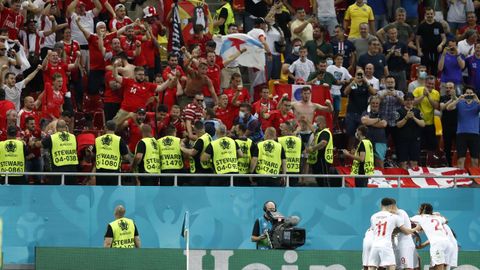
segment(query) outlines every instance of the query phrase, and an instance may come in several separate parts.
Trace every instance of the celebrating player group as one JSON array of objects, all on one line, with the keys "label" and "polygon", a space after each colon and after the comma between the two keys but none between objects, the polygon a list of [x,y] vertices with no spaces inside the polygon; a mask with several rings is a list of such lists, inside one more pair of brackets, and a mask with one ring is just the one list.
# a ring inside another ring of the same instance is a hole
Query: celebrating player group
[{"label": "celebrating player group", "polygon": [[[453,233],[447,223],[447,219],[442,216],[437,212],[433,212],[433,206],[427,203],[421,204],[417,215],[411,218],[408,215],[404,210],[398,208],[395,200],[391,198],[383,198],[381,202],[381,210],[371,216],[371,225],[365,234],[363,242],[363,252],[362,256],[364,269],[374,270],[372,269],[384,268],[388,270],[399,269],[420,269],[420,261],[416,249],[430,245],[431,268],[435,270],[445,270],[457,266],[458,248],[457,242]],[[419,234],[420,230],[424,232],[428,240],[421,243]],[[418,243],[417,247],[414,242]]]}]

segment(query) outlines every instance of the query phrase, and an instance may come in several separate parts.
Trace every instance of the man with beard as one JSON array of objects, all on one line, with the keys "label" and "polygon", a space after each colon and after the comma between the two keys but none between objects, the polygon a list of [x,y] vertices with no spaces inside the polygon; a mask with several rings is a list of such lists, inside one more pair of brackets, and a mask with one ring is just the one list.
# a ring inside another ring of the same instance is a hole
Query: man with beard
[{"label": "man with beard", "polygon": [[113,76],[117,82],[121,84],[123,88],[123,98],[120,109],[114,118],[117,124],[121,123],[120,119],[139,108],[145,108],[149,100],[158,92],[165,90],[171,79],[168,80],[160,85],[154,83],[146,82],[145,79],[146,77],[144,68],[139,66],[135,67],[134,72],[135,76],[134,79],[123,77],[118,74],[118,67],[121,63],[118,61],[116,61],[113,66]]},{"label": "man with beard", "polygon": [[122,119],[118,122],[121,123],[117,128],[117,132],[122,131],[126,128],[128,128],[129,138],[127,143],[130,150],[133,153],[137,144],[142,138],[141,128],[145,124],[146,112],[144,108],[139,108],[136,113],[130,112],[127,116]]}]

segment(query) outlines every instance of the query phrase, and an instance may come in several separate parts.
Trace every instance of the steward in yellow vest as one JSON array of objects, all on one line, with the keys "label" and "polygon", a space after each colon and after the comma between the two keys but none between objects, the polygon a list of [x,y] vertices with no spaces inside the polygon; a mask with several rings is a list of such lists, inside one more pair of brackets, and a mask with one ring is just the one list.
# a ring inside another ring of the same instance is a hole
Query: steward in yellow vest
[{"label": "steward in yellow vest", "polygon": [[[333,163],[333,137],[330,131],[326,125],[326,119],[322,116],[317,116],[316,121],[318,128],[315,134],[314,140],[311,145],[312,146],[307,147],[306,152],[309,153],[307,163],[311,166],[313,174],[330,174],[330,168]],[[321,178],[316,178],[317,184],[322,187],[329,186],[341,186],[341,182],[332,182],[333,179]]]},{"label": "steward in yellow vest", "polygon": [[[110,120],[106,122],[106,134],[96,138],[94,150],[95,156],[95,166],[92,172],[107,173],[118,173],[120,170],[122,159],[128,159],[128,147],[122,138],[114,134],[116,127],[116,121]],[[96,176],[96,185],[118,185],[118,176]]]},{"label": "steward in yellow vest", "polygon": [[[374,175],[374,160],[373,147],[371,141],[364,137],[368,130],[366,126],[362,125],[357,128],[356,134],[356,138],[360,141],[354,155],[350,154],[347,150],[343,150],[344,155],[353,159],[353,162],[351,171],[351,175]],[[367,187],[368,183],[368,178],[355,178],[355,187]]]},{"label": "steward in yellow vest", "polygon": [[[252,153],[252,158],[250,170],[251,173],[256,172],[256,174],[269,175],[286,174],[286,157],[285,152],[281,144],[276,141],[276,131],[274,127],[270,127],[265,130],[265,140],[257,144],[258,151],[256,153]],[[280,186],[284,185],[284,180],[277,177],[263,178],[265,177],[257,177],[256,182],[261,186]]]},{"label": "steward in yellow vest", "polygon": [[[290,121],[281,124],[281,131],[283,136],[278,138],[278,142],[282,145],[282,147],[285,152],[286,160],[287,174],[297,174],[301,173],[301,160],[303,147],[302,144],[302,140],[298,137],[293,135],[295,128],[294,123]],[[299,181],[298,177],[293,177],[289,179],[291,186],[297,186]]]},{"label": "steward in yellow vest", "polygon": [[[190,157],[190,173],[199,173],[203,174],[207,173],[212,173],[212,165],[211,161],[201,161],[201,155],[212,141],[211,136],[205,132],[205,125],[200,121],[196,121],[194,125],[193,129],[198,138],[194,143],[192,148],[186,145],[182,145],[181,149],[183,153]],[[193,185],[209,185],[211,178],[207,177],[197,177],[193,178],[189,178],[190,182],[184,184]]]},{"label": "steward in yellow vest", "polygon": [[[216,174],[238,174],[238,157],[242,157],[243,154],[236,142],[232,138],[226,137],[227,133],[227,129],[225,125],[221,124],[217,127],[216,134],[218,138],[210,143],[210,144],[205,150],[201,158],[202,161],[207,161],[212,160],[214,169]],[[212,178],[211,185],[216,185],[227,186],[229,183],[228,178]]]},{"label": "steward in yellow vest", "polygon": [[232,24],[235,24],[235,19],[233,10],[229,0],[221,0],[221,2],[222,6],[216,10],[213,24],[214,26],[214,34],[218,35],[224,35],[228,34],[228,26]]},{"label": "steward in yellow vest", "polygon": [[[181,142],[180,138],[176,137],[176,128],[172,125],[167,126],[165,131],[166,135],[158,140],[160,159],[161,169],[162,173],[183,173],[184,171],[183,155],[181,151]],[[165,186],[169,185],[170,186],[174,184],[174,177],[169,177],[165,176],[160,178],[160,185]]]},{"label": "steward in yellow vest", "polygon": [[124,217],[125,213],[125,209],[122,205],[118,205],[115,209],[114,214],[115,220],[109,223],[104,239],[104,248],[141,248],[141,243],[137,228],[133,220]]},{"label": "steward in yellow vest", "polygon": [[[25,163],[26,151],[25,142],[16,139],[17,129],[14,125],[7,128],[7,140],[0,142],[0,172],[23,173],[25,170]],[[19,174],[8,174],[8,183],[13,185],[20,184],[26,184],[26,180],[24,175]]]},{"label": "steward in yellow vest", "polygon": [[[48,149],[50,150],[52,166],[52,172],[76,172],[78,163],[77,146],[76,136],[68,132],[66,122],[61,119],[57,121],[56,128],[56,133],[43,139],[41,143],[44,149]],[[78,184],[76,176],[65,176],[65,184],[70,185]],[[61,184],[61,176],[49,176],[48,179],[51,184]]]},{"label": "steward in yellow vest", "polygon": [[[134,159],[132,165],[132,169],[140,173],[157,174],[161,173],[160,166],[160,160],[158,143],[156,139],[152,137],[152,130],[150,125],[146,124],[141,126],[142,138],[137,144]],[[138,177],[139,184],[143,186],[154,186],[158,185],[158,176],[147,176],[143,177]]]},{"label": "steward in yellow vest", "polygon": [[[249,174],[250,172],[251,157],[251,153],[258,152],[257,146],[251,139],[247,138],[245,134],[247,130],[247,126],[241,124],[235,126],[235,130],[237,137],[235,141],[239,147],[242,152],[243,156],[238,158],[238,168],[240,174]],[[252,185],[251,178],[238,178],[234,180],[234,186],[248,186]]]}]

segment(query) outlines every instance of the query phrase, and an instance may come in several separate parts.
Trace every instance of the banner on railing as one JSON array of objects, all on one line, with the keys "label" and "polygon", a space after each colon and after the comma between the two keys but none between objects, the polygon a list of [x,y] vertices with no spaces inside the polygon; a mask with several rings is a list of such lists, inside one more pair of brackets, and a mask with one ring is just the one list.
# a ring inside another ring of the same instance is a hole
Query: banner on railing
[{"label": "banner on railing", "polygon": [[[361,269],[361,251],[315,251],[273,250],[268,251],[246,250],[192,250],[190,256],[190,270],[201,270],[205,269],[214,270],[271,270],[283,269],[296,270],[300,269],[319,270],[354,270]],[[153,269],[184,270],[186,264],[184,251],[180,249],[109,249],[87,248],[36,248],[36,269],[60,270],[69,269],[73,270],[94,269],[114,270],[139,269]],[[459,252],[458,269],[479,270],[480,258],[478,252]],[[421,269],[429,269],[430,258],[427,251],[420,252],[421,260]]]},{"label": "banner on railing", "polygon": [[[464,176],[467,178],[456,178],[456,186],[467,186],[472,184],[472,180],[467,171],[461,169],[450,167],[440,168],[418,167],[419,168],[406,170],[401,168],[376,168],[373,176],[369,178],[368,187],[398,187],[398,177],[389,177],[389,175],[405,175],[405,177],[400,178],[401,187],[412,188],[449,188],[454,187],[455,178],[439,178],[436,176]],[[336,168],[340,174],[350,175],[351,167],[340,167],[336,167]],[[346,182],[348,186],[353,187],[355,186],[355,182],[353,178],[346,178]],[[423,176],[417,178],[412,176]]]}]

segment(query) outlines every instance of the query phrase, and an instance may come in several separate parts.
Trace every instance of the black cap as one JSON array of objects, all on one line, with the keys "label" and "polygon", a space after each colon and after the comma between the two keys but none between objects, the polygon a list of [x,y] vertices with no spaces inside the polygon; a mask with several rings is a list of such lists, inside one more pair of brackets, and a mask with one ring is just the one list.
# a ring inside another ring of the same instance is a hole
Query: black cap
[{"label": "black cap", "polygon": [[138,109],[137,109],[136,113],[139,114],[146,114],[146,110],[144,108],[140,108]]},{"label": "black cap", "polygon": [[255,17],[254,24],[257,25],[264,23],[266,24],[266,23],[265,19],[261,17],[257,17],[256,19]]},{"label": "black cap", "polygon": [[415,98],[413,94],[409,92],[404,95],[404,100],[405,100],[409,99],[407,100],[413,100]]}]

